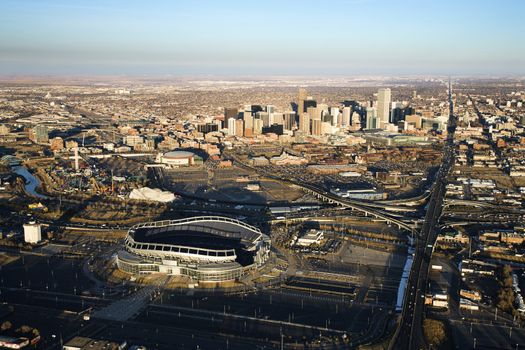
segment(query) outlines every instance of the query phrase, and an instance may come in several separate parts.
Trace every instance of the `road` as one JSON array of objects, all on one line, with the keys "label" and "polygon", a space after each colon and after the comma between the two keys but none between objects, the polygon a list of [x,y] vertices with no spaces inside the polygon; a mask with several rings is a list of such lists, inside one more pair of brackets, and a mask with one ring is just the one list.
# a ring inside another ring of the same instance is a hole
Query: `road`
[{"label": "road", "polygon": [[448,97],[450,110],[447,130],[448,132],[444,150],[443,162],[437,174],[436,181],[432,187],[432,191],[423,226],[417,240],[414,261],[407,286],[400,322],[390,345],[391,349],[420,349],[426,347],[422,329],[425,309],[424,300],[428,277],[428,273],[430,260],[439,229],[439,221],[443,207],[443,203],[446,187],[446,178],[454,162],[454,134],[456,126],[456,118],[454,114],[451,88],[449,83]]},{"label": "road", "polygon": [[[346,199],[325,191],[310,184],[297,181],[294,178],[286,179],[258,169],[241,161],[238,157],[232,154],[230,155],[238,166],[245,169],[256,172],[265,177],[279,182],[288,184],[300,188],[306,192],[318,197],[320,199],[329,203],[339,205],[343,207],[352,209],[377,218],[390,224],[391,223],[410,232],[414,231],[414,223],[404,221],[405,218],[403,214],[390,212],[385,210],[391,206],[383,204],[378,204],[371,202],[358,201]],[[406,211],[410,212],[414,210],[413,208],[406,208]]]}]

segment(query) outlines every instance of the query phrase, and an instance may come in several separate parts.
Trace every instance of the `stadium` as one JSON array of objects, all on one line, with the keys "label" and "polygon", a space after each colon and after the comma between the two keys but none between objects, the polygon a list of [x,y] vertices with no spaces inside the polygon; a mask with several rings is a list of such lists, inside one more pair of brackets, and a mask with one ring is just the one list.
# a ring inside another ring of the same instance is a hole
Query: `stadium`
[{"label": "stadium", "polygon": [[120,270],[132,274],[164,273],[169,275],[190,277],[192,280],[206,282],[218,282],[235,281],[254,270],[259,268],[268,260],[270,248],[270,239],[257,228],[235,219],[217,216],[200,216],[185,219],[161,221],[138,224],[130,228],[124,244],[124,249],[117,253],[117,265]]}]

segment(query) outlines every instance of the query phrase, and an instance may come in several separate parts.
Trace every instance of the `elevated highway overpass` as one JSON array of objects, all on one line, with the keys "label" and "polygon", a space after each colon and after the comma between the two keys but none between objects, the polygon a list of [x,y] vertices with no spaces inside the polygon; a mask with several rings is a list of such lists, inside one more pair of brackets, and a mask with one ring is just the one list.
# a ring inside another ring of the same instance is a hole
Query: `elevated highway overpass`
[{"label": "elevated highway overpass", "polygon": [[[289,179],[285,179],[266,172],[262,172],[258,169],[244,163],[238,159],[238,157],[231,155],[236,164],[241,167],[261,174],[268,178],[295,186],[325,202],[340,206],[346,208],[364,213],[366,217],[369,215],[386,222],[388,224],[396,225],[400,229],[404,229],[414,234],[417,225],[401,220],[401,215],[388,214],[383,212],[389,206],[373,203],[365,203],[344,199],[310,185],[302,183],[299,183]],[[407,208],[407,211],[416,211],[412,208]]]}]

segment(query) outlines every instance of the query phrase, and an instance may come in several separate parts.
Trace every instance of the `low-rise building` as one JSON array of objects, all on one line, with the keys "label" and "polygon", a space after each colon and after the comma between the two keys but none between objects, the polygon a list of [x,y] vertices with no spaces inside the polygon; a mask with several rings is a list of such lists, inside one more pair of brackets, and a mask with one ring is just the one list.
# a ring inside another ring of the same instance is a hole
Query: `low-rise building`
[{"label": "low-rise building", "polygon": [[23,226],[24,230],[24,240],[26,243],[35,244],[41,241],[42,239],[42,225],[35,222],[29,222],[28,224],[24,224]]},{"label": "low-rise building", "polygon": [[301,237],[300,236],[297,240],[296,245],[304,247],[307,247],[315,244],[319,244],[324,237],[324,232],[320,230],[309,230],[306,234]]}]

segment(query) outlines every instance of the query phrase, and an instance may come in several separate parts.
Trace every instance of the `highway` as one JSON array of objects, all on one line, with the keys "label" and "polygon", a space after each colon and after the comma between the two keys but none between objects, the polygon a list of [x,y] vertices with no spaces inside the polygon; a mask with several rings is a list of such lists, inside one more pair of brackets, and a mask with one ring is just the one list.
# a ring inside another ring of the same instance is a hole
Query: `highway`
[{"label": "highway", "polygon": [[[368,203],[361,202],[345,199],[327,192],[309,184],[295,181],[291,179],[284,179],[282,178],[256,168],[242,162],[238,157],[231,155],[235,162],[238,166],[260,174],[270,179],[271,179],[293,185],[300,188],[306,192],[316,196],[320,199],[329,203],[337,205],[364,213],[366,215],[370,215],[382,220],[390,224],[391,223],[412,233],[414,229],[414,223],[408,223],[396,217],[404,217],[401,215],[396,215],[392,213],[387,213],[388,205],[378,204],[372,202]],[[413,208],[406,208],[406,211],[413,211]]]},{"label": "highway", "polygon": [[444,149],[443,162],[438,172],[432,191],[423,226],[417,241],[414,256],[414,261],[407,285],[404,300],[403,308],[398,326],[388,349],[416,349],[427,348],[422,330],[422,323],[425,311],[424,298],[427,284],[429,264],[433,249],[439,229],[439,220],[442,212],[444,197],[446,189],[446,178],[454,162],[454,134],[456,126],[456,118],[454,114],[451,87],[449,82],[448,100],[450,110],[447,130],[448,134]]}]

